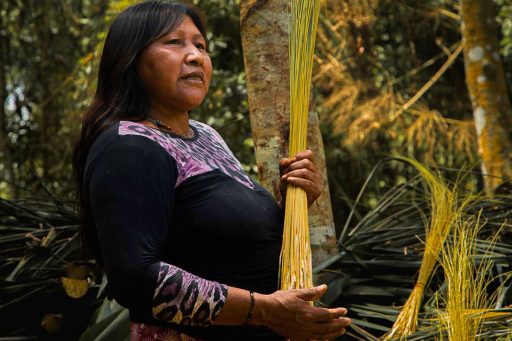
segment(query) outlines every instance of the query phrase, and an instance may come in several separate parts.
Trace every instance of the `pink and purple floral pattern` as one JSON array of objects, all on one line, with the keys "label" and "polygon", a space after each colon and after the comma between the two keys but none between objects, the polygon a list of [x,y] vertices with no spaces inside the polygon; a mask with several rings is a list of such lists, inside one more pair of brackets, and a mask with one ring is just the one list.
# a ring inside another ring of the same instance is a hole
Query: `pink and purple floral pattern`
[{"label": "pink and purple floral pattern", "polygon": [[177,138],[156,129],[148,127],[140,123],[128,121],[121,121],[119,128],[119,135],[134,135],[143,136],[153,140],[165,149],[173,158],[176,161],[178,169],[178,177],[176,183],[176,188],[188,178],[217,169],[241,183],[249,188],[254,189],[254,185],[243,169],[242,165],[235,157],[222,138],[214,129],[207,125],[190,119],[190,124],[198,135],[196,139],[188,139]]}]

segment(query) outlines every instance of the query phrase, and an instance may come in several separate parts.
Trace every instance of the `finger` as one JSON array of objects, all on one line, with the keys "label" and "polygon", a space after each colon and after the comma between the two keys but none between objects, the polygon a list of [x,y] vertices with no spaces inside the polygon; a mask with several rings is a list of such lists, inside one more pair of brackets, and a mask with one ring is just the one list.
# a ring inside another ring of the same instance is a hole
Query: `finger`
[{"label": "finger", "polygon": [[347,314],[348,310],[346,308],[342,307],[337,307],[339,308],[330,308],[328,309],[333,319],[343,317]]},{"label": "finger", "polygon": [[287,177],[286,180],[288,183],[293,185],[302,189],[308,194],[315,194],[312,192],[317,192],[317,188],[315,187],[314,182],[308,179],[304,179],[296,177]]},{"label": "finger", "polygon": [[322,185],[317,184],[315,181],[308,180],[295,177],[289,177],[285,179],[289,184],[300,188],[306,192],[307,200],[309,207],[321,195],[322,191]]},{"label": "finger", "polygon": [[[323,178],[317,170],[313,170],[305,168],[299,168],[301,169],[292,170],[281,175],[281,180],[286,180],[290,178],[297,178],[311,181],[311,184],[306,183],[302,184],[307,187],[302,188],[306,190],[309,188],[306,186],[311,185],[312,190],[316,189],[321,191],[321,189],[323,186]],[[303,187],[298,183],[293,183],[294,179],[292,179],[290,183]],[[291,167],[287,168],[290,169]]]},{"label": "finger", "polygon": [[281,175],[284,174],[287,168],[297,160],[294,158],[284,158],[279,161],[279,168]]},{"label": "finger", "polygon": [[310,314],[310,318],[314,323],[321,324],[329,323],[334,321],[338,324],[343,325],[344,322],[339,319],[343,318],[346,314],[348,309],[342,308],[330,308],[332,309],[314,307]]},{"label": "finger", "polygon": [[297,160],[308,159],[312,161],[316,160],[315,159],[315,156],[313,152],[310,150],[305,150],[300,152],[295,155],[295,158],[297,158]]},{"label": "finger", "polygon": [[280,167],[286,167],[293,163],[297,161],[296,158],[281,158],[279,162]]},{"label": "finger", "polygon": [[338,318],[333,320],[327,323],[331,323],[333,324],[337,327],[341,327],[345,328],[349,326],[352,322],[353,321],[349,318],[345,317],[340,317]]},{"label": "finger", "polygon": [[318,192],[322,190],[323,183],[320,179],[313,175],[309,173],[310,174],[303,172],[298,172],[297,176],[287,175],[283,176],[283,180],[286,180],[286,182],[295,186],[299,187],[303,189],[307,192]]},{"label": "finger", "polygon": [[323,284],[322,285],[311,288],[303,289],[296,289],[295,292],[296,296],[306,301],[311,301],[316,300],[322,297],[325,293],[327,290],[327,285]]},{"label": "finger", "polygon": [[347,312],[346,308],[339,307],[341,308],[329,308],[331,309],[323,308],[315,308],[317,309],[314,313],[314,318],[313,318],[315,322],[320,323],[329,322],[333,320],[336,320],[345,316]]},{"label": "finger", "polygon": [[303,159],[305,160],[298,160],[290,164],[290,165],[283,169],[284,173],[295,170],[300,169],[308,169],[315,172],[317,171],[315,164],[311,161],[307,159]]},{"label": "finger", "polygon": [[281,178],[285,180],[291,177],[296,178],[300,178],[304,179],[309,180],[314,183],[320,180],[317,174],[308,169],[298,169],[289,172],[283,175]]}]

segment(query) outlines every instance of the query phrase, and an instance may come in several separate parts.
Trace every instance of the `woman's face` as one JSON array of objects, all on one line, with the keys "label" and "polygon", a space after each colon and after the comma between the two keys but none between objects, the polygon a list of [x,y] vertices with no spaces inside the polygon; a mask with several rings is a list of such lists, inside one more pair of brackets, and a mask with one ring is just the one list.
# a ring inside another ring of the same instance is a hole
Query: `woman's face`
[{"label": "woman's face", "polygon": [[212,68],[211,61],[206,49],[206,41],[190,17],[185,16],[181,24],[171,31],[149,45],[142,52],[136,66],[136,70],[148,93],[152,110],[181,113],[186,112],[200,105],[206,96],[211,78]]}]

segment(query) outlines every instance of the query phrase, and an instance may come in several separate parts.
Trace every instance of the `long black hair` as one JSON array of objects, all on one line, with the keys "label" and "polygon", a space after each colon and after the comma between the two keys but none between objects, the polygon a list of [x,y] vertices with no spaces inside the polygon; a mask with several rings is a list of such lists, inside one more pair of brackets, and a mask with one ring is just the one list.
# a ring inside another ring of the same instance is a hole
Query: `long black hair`
[{"label": "long black hair", "polygon": [[140,54],[144,48],[181,24],[186,15],[190,18],[206,40],[207,39],[205,26],[199,12],[192,6],[168,0],[149,0],[132,6],[120,13],[114,20],[111,25],[104,44],[99,68],[96,92],[91,103],[83,115],[80,139],[76,145],[73,157],[73,167],[76,184],[76,196],[82,241],[87,255],[91,253],[101,264],[101,259],[97,236],[89,207],[85,185],[85,170],[87,155],[92,145],[101,132],[121,120],[142,121],[149,112],[149,97],[136,72],[136,64]]}]

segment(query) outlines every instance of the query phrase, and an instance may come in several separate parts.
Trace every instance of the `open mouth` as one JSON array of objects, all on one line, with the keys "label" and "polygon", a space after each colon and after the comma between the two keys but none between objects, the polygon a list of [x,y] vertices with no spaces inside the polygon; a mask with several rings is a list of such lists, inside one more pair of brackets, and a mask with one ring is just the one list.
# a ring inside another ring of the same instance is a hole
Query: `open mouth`
[{"label": "open mouth", "polygon": [[192,76],[188,77],[183,77],[182,79],[186,80],[195,81],[202,82],[202,78],[195,76]]},{"label": "open mouth", "polygon": [[189,81],[202,82],[203,82],[203,78],[204,78],[202,73],[198,72],[195,72],[188,74],[182,77],[181,78],[181,79]]}]

